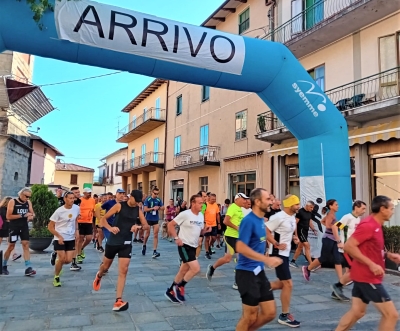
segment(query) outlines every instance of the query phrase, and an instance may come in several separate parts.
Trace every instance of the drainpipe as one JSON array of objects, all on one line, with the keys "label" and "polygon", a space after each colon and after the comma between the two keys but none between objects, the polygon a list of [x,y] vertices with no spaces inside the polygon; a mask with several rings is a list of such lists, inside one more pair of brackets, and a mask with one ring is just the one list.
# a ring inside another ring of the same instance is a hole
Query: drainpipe
[{"label": "drainpipe", "polygon": [[275,16],[276,0],[267,0],[266,2],[266,6],[271,6],[268,12],[269,23],[271,35],[271,41],[273,41],[275,40],[274,36],[275,24]]},{"label": "drainpipe", "polygon": [[169,95],[168,96],[169,90],[169,86],[170,82],[168,79],[167,84],[167,96],[166,100],[165,119],[165,128],[164,147],[164,173],[163,194],[163,198],[165,204],[166,179],[167,171],[166,167],[167,149],[167,141],[168,115]]}]

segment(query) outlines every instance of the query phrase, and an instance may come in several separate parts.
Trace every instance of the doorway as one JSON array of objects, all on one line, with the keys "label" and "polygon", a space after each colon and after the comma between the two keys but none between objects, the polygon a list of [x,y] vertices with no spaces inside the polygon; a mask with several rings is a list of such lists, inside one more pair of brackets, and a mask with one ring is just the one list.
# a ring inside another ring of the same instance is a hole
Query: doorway
[{"label": "doorway", "polygon": [[230,175],[230,176],[231,198],[230,196],[231,201],[234,201],[234,198],[237,193],[243,193],[249,196],[251,191],[256,188],[256,172],[252,172],[250,173],[238,174],[234,174]]}]

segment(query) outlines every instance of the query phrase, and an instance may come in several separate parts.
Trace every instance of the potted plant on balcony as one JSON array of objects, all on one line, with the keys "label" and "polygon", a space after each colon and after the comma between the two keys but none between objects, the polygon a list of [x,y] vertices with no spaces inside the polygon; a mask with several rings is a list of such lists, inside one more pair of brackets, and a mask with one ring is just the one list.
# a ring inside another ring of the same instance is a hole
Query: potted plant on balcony
[{"label": "potted plant on balcony", "polygon": [[265,117],[263,115],[259,115],[258,118],[258,125],[261,132],[265,132],[266,130],[266,124]]},{"label": "potted plant on balcony", "polygon": [[47,185],[38,184],[31,187],[32,193],[31,201],[35,216],[32,222],[32,228],[30,231],[30,241],[29,246],[31,250],[38,251],[42,251],[49,247],[52,241],[53,236],[50,232],[47,227],[51,216],[58,207],[58,200],[56,196],[48,189]]},{"label": "potted plant on balcony", "polygon": [[[388,252],[396,253],[400,253],[400,226],[392,226],[390,227],[384,226],[383,229],[385,243],[385,247]],[[399,265],[392,261],[388,259],[385,260],[385,265],[386,269],[397,270],[395,271],[400,271],[400,265]]]}]

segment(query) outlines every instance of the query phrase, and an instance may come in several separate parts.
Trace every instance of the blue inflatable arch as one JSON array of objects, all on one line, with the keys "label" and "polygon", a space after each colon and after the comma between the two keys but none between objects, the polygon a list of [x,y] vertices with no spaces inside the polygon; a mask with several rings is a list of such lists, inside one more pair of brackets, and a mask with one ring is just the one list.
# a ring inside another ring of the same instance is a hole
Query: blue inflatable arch
[{"label": "blue inflatable arch", "polygon": [[351,189],[347,124],[344,118],[288,49],[282,44],[229,34],[219,31],[168,20],[137,12],[86,0],[74,1],[60,0],[50,0],[56,10],[44,14],[42,21],[44,29],[40,30],[32,18],[32,13],[24,1],[2,0],[0,6],[0,51],[9,50],[81,64],[100,67],[195,84],[256,93],[298,139],[301,193],[301,200],[320,198],[320,205],[327,199],[334,198],[339,201],[341,214],[349,212],[351,207]]}]

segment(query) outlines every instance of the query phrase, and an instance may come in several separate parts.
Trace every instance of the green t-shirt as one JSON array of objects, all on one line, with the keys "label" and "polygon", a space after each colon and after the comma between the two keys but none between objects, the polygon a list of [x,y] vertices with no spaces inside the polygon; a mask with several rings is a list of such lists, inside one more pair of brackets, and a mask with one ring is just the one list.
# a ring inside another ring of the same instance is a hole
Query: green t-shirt
[{"label": "green t-shirt", "polygon": [[[232,223],[237,226],[240,226],[240,224],[244,216],[241,207],[240,207],[234,203],[232,203],[229,207],[225,215],[230,217],[231,224]],[[237,238],[240,236],[239,235],[238,231],[228,226],[227,226],[226,230],[224,234],[230,237]]]},{"label": "green t-shirt", "polygon": [[207,205],[205,202],[202,206],[201,212],[204,216],[207,206]]}]

